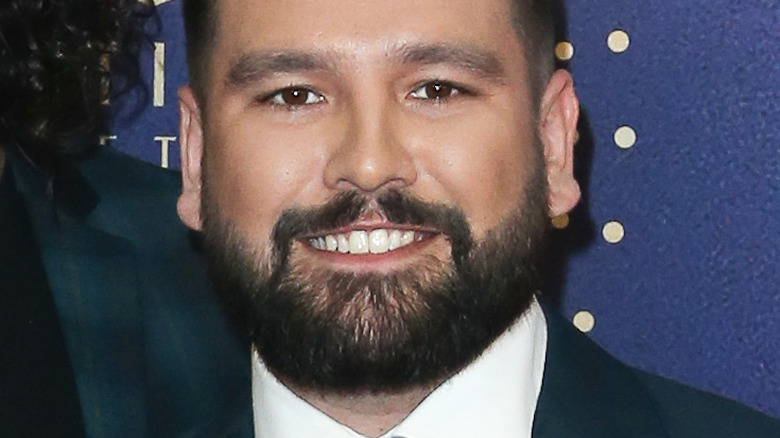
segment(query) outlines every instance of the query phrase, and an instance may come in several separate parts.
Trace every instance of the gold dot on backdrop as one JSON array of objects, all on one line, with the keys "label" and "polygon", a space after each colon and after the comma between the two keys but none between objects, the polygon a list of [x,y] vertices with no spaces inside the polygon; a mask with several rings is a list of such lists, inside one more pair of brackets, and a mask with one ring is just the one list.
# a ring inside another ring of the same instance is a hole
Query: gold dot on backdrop
[{"label": "gold dot on backdrop", "polygon": [[602,235],[605,240],[609,243],[614,244],[620,243],[624,239],[625,235],[625,231],[624,227],[620,222],[616,221],[610,221],[605,224],[602,230]]},{"label": "gold dot on backdrop", "polygon": [[594,329],[595,325],[595,319],[594,315],[590,312],[585,310],[581,310],[574,315],[573,319],[573,323],[577,329],[584,333],[590,332]]},{"label": "gold dot on backdrop", "polygon": [[572,43],[567,41],[561,41],[556,45],[555,50],[555,55],[558,60],[563,61],[568,61],[572,59],[575,51]]},{"label": "gold dot on backdrop", "polygon": [[635,130],[629,126],[621,126],[615,131],[614,136],[614,141],[617,146],[622,149],[629,149],[635,145],[637,140],[637,135]]},{"label": "gold dot on backdrop", "polygon": [[630,39],[629,34],[622,30],[618,29],[610,33],[607,39],[607,44],[610,50],[616,53],[623,53],[629,48],[630,44]]},{"label": "gold dot on backdrop", "polygon": [[563,214],[552,218],[552,226],[556,229],[562,229],[566,228],[569,224],[570,223],[570,219],[568,214]]}]

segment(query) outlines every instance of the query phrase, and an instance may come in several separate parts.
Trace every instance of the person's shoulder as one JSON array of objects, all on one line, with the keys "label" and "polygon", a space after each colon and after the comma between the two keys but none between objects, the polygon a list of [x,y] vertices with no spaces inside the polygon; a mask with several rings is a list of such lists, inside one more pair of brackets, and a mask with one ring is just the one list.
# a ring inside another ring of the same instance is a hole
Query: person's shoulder
[{"label": "person's shoulder", "polygon": [[577,430],[584,436],[695,438],[731,438],[754,437],[759,438],[780,437],[780,421],[738,403],[644,371],[622,362],[606,351],[590,338],[577,330],[549,306],[543,306],[548,325],[548,338],[545,371],[536,422],[542,429],[560,432],[538,436],[565,436],[565,430]]},{"label": "person's shoulder", "polygon": [[699,390],[678,382],[642,371],[636,370],[639,378],[657,401],[657,407],[664,417],[664,422],[671,437],[701,438],[708,437],[780,437],[780,421],[751,408],[721,396]]},{"label": "person's shoulder", "polygon": [[97,227],[113,234],[135,241],[142,246],[154,245],[162,243],[186,242],[187,230],[176,214],[176,203],[181,190],[181,178],[179,172],[162,168],[116,151],[105,148],[79,163],[79,170],[96,194],[99,201],[90,216],[91,223]]},{"label": "person's shoulder", "polygon": [[99,193],[106,196],[130,196],[144,193],[157,196],[178,196],[181,186],[181,181],[179,172],[154,165],[138,158],[127,155],[125,153],[104,147],[80,163],[79,167],[81,171]]}]

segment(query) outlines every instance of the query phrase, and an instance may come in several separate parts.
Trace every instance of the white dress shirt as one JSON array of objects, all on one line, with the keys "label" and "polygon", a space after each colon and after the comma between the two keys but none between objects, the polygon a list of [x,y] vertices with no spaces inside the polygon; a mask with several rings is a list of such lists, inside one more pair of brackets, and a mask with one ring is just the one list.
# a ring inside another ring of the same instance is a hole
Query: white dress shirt
[{"label": "white dress shirt", "polygon": [[[538,303],[534,300],[528,311],[490,346],[477,360],[438,387],[399,424],[383,435],[382,438],[530,438],[537,401],[541,388],[545,360],[547,337],[546,320]],[[297,396],[278,381],[266,368],[254,352],[252,382],[255,437],[260,438],[366,438],[348,427],[336,421]]]}]

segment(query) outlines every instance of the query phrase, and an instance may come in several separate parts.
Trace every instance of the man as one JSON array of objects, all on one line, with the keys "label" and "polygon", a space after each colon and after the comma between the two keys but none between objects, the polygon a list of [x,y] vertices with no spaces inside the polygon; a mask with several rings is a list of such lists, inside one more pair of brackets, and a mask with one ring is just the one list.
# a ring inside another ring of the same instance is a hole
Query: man
[{"label": "man", "polygon": [[[201,437],[234,436],[251,430],[251,422],[235,412],[249,410],[249,363],[244,347],[232,334],[210,292],[202,264],[175,212],[175,201],[180,189],[180,176],[97,146],[104,123],[106,81],[112,72],[116,90],[132,84],[138,75],[137,51],[145,19],[153,13],[135,0],[12,0],[0,6],[0,274],[0,437]],[[108,58],[113,69],[110,73],[104,61]]]},{"label": "man", "polygon": [[203,231],[219,295],[252,339],[255,436],[264,437],[416,437],[778,436],[780,424],[735,404],[635,371],[615,361],[537,302],[539,258],[549,218],[571,210],[581,193],[571,171],[579,105],[569,73],[554,70],[551,57],[553,40],[549,6],[545,1],[467,0],[291,0],[184,0],[191,84],[180,91],[183,191],[178,203],[179,215],[190,228]]}]

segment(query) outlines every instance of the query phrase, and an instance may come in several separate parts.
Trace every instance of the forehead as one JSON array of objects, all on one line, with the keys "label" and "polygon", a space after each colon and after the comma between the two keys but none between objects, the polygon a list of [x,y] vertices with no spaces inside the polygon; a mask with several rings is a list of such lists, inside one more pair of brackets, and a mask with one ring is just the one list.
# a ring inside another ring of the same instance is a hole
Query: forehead
[{"label": "forehead", "polygon": [[374,0],[221,0],[218,10],[218,34],[216,55],[221,58],[240,56],[247,52],[282,49],[315,50],[335,52],[356,57],[380,54],[389,48],[418,43],[450,43],[485,47],[497,52],[521,50],[516,32],[514,32],[511,0]]}]

